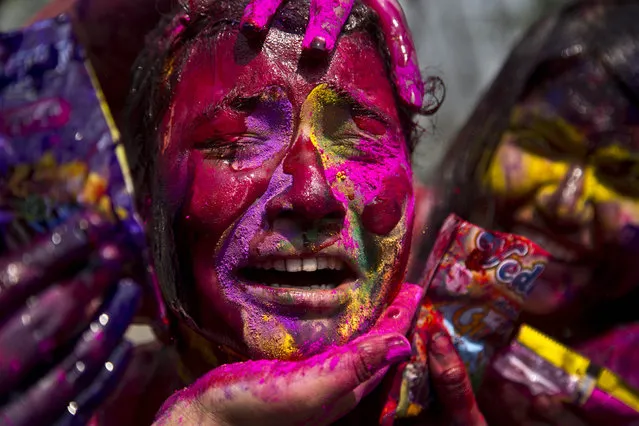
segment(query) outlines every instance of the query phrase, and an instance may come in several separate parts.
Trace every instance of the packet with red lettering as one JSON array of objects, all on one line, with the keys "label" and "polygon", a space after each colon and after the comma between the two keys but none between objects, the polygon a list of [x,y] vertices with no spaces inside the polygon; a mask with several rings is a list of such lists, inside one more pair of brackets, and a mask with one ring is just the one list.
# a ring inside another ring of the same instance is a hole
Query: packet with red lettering
[{"label": "packet with red lettering", "polygon": [[454,345],[465,364],[474,387],[480,385],[487,363],[496,349],[507,344],[524,301],[530,293],[536,279],[543,271],[549,259],[548,253],[526,238],[511,234],[487,231],[464,220],[455,215],[450,215],[442,227],[428,260],[422,282],[425,294],[412,331],[413,357],[400,367],[391,388],[390,396],[382,414],[382,424],[392,424],[392,418],[416,417],[428,406],[430,397],[428,379],[427,348],[429,324],[433,321],[441,321],[452,337]]},{"label": "packet with red lettering", "polygon": [[560,344],[528,325],[522,325],[516,337],[510,345],[498,354],[491,363],[491,369],[504,379],[522,386],[531,397],[543,395],[558,398],[565,403],[574,405],[582,415],[597,424],[604,424],[614,426],[628,425],[639,421],[639,390],[635,389],[612,371],[596,364],[581,354]]},{"label": "packet with red lettering", "polygon": [[[132,186],[123,146],[86,55],[74,36],[70,19],[61,16],[54,19],[42,21],[24,29],[0,35],[0,253],[15,249],[27,243],[36,235],[46,233],[79,211],[88,207],[120,221],[131,234],[138,234],[131,240],[140,242],[142,254],[148,252],[141,234],[143,228],[136,214]],[[159,291],[153,289],[159,307]],[[153,273],[148,270],[149,280],[153,283]]]}]

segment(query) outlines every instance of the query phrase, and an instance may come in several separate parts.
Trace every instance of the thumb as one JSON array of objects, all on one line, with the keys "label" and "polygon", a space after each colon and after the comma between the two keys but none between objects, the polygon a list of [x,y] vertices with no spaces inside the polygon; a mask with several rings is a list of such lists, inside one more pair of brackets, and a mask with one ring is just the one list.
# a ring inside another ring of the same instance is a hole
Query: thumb
[{"label": "thumb", "polygon": [[395,333],[383,335],[366,335],[341,348],[332,351],[328,357],[320,362],[323,371],[319,373],[324,380],[318,380],[315,374],[307,375],[309,381],[299,383],[300,388],[290,390],[295,394],[302,396],[306,403],[310,402],[314,407],[322,408],[322,412],[317,413],[321,424],[331,424],[355,408],[362,398],[378,385],[390,365],[409,359],[412,352],[410,344],[404,336]]},{"label": "thumb", "polygon": [[[213,370],[184,391],[179,392],[166,403],[161,415],[168,419],[179,419],[184,410],[193,412],[205,407],[205,411],[220,424],[257,424],[266,425],[304,424],[325,425],[349,412],[357,404],[358,399],[354,391],[359,385],[379,376],[390,365],[408,358],[411,353],[410,344],[404,336],[395,333],[383,335],[365,335],[344,346],[336,348],[303,361],[263,360],[224,365]],[[198,401],[185,406],[181,406],[181,401]]]},{"label": "thumb", "polygon": [[372,378],[379,372],[389,366],[409,358],[411,354],[411,345],[405,337],[397,333],[382,335],[365,335],[342,347],[336,348],[327,353],[315,356],[304,362],[307,371],[317,372],[306,376],[310,379],[299,383],[299,389],[296,385],[290,390],[296,394],[303,395],[306,401],[316,401],[321,405],[345,395]]},{"label": "thumb", "polygon": [[445,411],[444,415],[452,420],[454,424],[462,424],[470,426],[483,426],[487,424],[478,408],[469,377],[462,359],[458,355],[447,331],[441,324],[432,324],[431,329],[431,338],[429,344],[429,368],[433,385],[439,402]]}]

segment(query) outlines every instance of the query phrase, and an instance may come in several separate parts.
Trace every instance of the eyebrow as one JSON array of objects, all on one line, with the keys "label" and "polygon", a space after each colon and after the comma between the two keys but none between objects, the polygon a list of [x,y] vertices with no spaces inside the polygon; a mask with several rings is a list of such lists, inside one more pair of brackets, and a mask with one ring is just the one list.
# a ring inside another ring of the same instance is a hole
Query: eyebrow
[{"label": "eyebrow", "polygon": [[238,96],[231,92],[221,99],[222,100],[214,105],[209,105],[202,109],[195,117],[187,127],[192,130],[205,123],[213,119],[221,111],[225,109],[231,109],[238,112],[242,112],[248,105],[251,105],[258,101],[263,91],[262,92],[249,96]]},{"label": "eyebrow", "polygon": [[354,110],[359,116],[363,116],[375,119],[383,124],[387,127],[390,127],[392,120],[387,114],[373,105],[360,102],[356,98],[354,94],[347,89],[326,82],[326,86],[332,90]]},{"label": "eyebrow", "polygon": [[[189,129],[194,129],[206,122],[211,120],[223,109],[229,108],[238,112],[242,112],[247,105],[254,105],[270,86],[266,86],[257,90],[250,94],[246,95],[238,95],[232,91],[223,97],[222,100],[214,105],[209,105],[196,115],[189,125]],[[357,100],[354,94],[346,89],[329,83],[325,83],[327,87],[336,92],[340,99],[347,103],[354,111],[357,115],[371,118],[381,122],[385,127],[390,127],[392,121],[388,115],[373,105],[369,104],[365,104]]]}]

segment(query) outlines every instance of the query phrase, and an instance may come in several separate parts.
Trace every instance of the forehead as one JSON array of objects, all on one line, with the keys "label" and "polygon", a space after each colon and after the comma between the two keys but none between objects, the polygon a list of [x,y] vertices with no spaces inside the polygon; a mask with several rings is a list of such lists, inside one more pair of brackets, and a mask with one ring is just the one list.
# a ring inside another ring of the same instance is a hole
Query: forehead
[{"label": "forehead", "polygon": [[282,87],[295,108],[299,109],[308,95],[317,85],[326,83],[339,91],[343,91],[358,102],[379,111],[386,118],[397,122],[398,116],[394,93],[386,71],[386,66],[371,37],[364,33],[354,33],[341,37],[333,56],[323,63],[302,56],[302,36],[287,33],[272,29],[262,45],[257,45],[235,30],[227,30],[212,38],[203,38],[195,41],[180,75],[174,98],[174,102],[187,101],[195,108],[206,108],[219,103],[230,97],[251,97],[260,93],[270,86]]}]

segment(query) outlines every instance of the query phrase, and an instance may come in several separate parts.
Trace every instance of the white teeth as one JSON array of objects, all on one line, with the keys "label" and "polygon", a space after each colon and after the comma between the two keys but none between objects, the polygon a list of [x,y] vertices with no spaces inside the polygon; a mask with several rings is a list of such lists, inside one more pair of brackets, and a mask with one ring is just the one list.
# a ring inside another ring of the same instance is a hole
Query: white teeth
[{"label": "white teeth", "polygon": [[314,272],[318,270],[324,270],[328,269],[335,270],[343,270],[346,266],[342,260],[334,257],[318,257],[316,258],[306,258],[302,259],[298,258],[288,259],[266,260],[262,262],[257,262],[255,265],[256,268],[266,270],[274,269],[277,271],[298,272],[302,271],[307,272]]},{"label": "white teeth", "polygon": [[335,258],[328,258],[327,261],[327,265],[329,269],[335,269],[335,265],[337,261],[336,260]]},{"label": "white teeth", "polygon": [[275,270],[280,271],[286,271],[286,262],[283,260],[276,260],[273,262],[273,266]]},{"label": "white teeth", "polygon": [[302,260],[300,259],[287,259],[286,262],[286,271],[289,272],[300,272],[302,269]]},{"label": "white teeth", "polygon": [[317,258],[317,269],[320,270],[327,269],[328,267],[328,261],[326,258],[320,257],[321,258]]},{"label": "white teeth", "polygon": [[302,264],[302,270],[306,272],[313,272],[317,270],[318,268],[318,263],[317,259],[313,258],[306,258],[308,259],[303,259]]},{"label": "white teeth", "polygon": [[273,288],[279,288],[305,290],[330,290],[335,288],[337,286],[330,284],[326,284],[306,286],[294,286],[292,287],[281,284],[273,283],[275,284],[262,284],[268,286],[269,286]]}]

